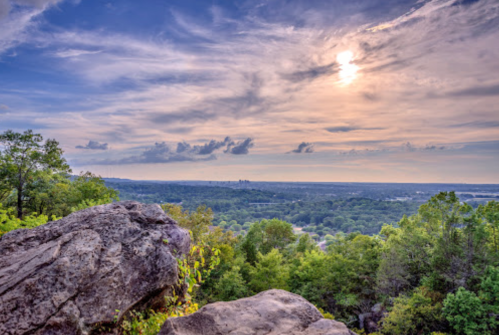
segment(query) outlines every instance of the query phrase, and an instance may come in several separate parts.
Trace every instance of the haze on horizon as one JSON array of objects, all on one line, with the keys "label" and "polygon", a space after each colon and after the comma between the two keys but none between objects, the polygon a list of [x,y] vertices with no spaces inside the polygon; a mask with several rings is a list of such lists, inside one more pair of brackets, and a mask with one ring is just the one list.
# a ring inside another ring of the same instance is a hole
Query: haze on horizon
[{"label": "haze on horizon", "polygon": [[499,183],[499,2],[495,0],[293,0],[233,1],[211,0],[132,1],[60,0],[0,0],[0,131],[30,129],[59,141],[74,172],[89,170],[102,176],[143,180],[248,180],[271,181]]}]

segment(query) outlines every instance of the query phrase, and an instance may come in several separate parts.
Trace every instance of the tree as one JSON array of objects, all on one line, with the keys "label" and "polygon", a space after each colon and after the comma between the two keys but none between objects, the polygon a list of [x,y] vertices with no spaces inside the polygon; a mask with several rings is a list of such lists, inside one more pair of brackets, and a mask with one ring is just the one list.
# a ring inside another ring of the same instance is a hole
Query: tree
[{"label": "tree", "polygon": [[258,261],[250,271],[250,278],[251,276],[250,286],[256,293],[271,289],[287,289],[287,282],[289,275],[289,268],[284,264],[283,255],[276,249],[274,249],[265,255],[258,253]]},{"label": "tree", "polygon": [[473,335],[482,335],[491,334],[488,325],[489,318],[486,310],[482,302],[476,294],[467,290],[463,287],[460,287],[455,294],[449,293],[444,301],[444,315],[456,332],[456,334]]},{"label": "tree", "polygon": [[17,191],[17,217],[22,219],[24,203],[28,200],[25,193],[26,187],[35,181],[40,173],[70,173],[71,170],[65,159],[62,156],[63,152],[56,140],[52,139],[48,139],[43,143],[43,137],[39,134],[34,134],[32,130],[28,130],[23,133],[16,133],[10,130],[6,130],[0,137],[0,143],[4,148],[0,155],[0,175],[3,179],[3,184]]},{"label": "tree", "polygon": [[234,266],[232,269],[224,273],[215,286],[217,294],[217,298],[223,301],[227,301],[236,300],[248,296],[248,289],[246,284],[240,272],[240,268],[238,266]]},{"label": "tree", "polygon": [[424,287],[416,288],[411,297],[402,295],[394,299],[394,305],[391,311],[383,320],[382,334],[391,335],[407,335],[430,334],[432,331],[444,329],[441,311],[442,311],[441,294],[430,291]]},{"label": "tree", "polygon": [[273,249],[278,249],[282,250],[286,246],[296,240],[296,236],[293,230],[292,224],[281,220],[275,219],[270,220],[262,220],[261,225],[263,229],[264,235],[263,234],[262,252],[266,253]]},{"label": "tree", "polygon": [[490,242],[490,246],[491,252],[497,261],[499,258],[499,202],[495,201],[490,201],[484,206],[482,205],[478,207],[477,212],[485,221],[487,224],[487,228],[490,232],[491,237]]},{"label": "tree", "polygon": [[25,216],[23,220],[15,217],[10,209],[4,209],[0,203],[0,237],[6,233],[13,230],[20,229],[30,229],[44,224],[48,222],[49,218],[45,215],[39,215]]},{"label": "tree", "polygon": [[311,238],[309,234],[301,234],[298,240],[298,243],[296,247],[296,251],[302,253],[306,252],[307,251],[315,250],[317,249],[317,245],[313,239]]},{"label": "tree", "polygon": [[203,236],[209,232],[209,228],[212,224],[213,216],[213,212],[209,207],[207,210],[206,206],[201,206],[196,209],[196,211],[190,212],[187,210],[184,211],[181,206],[172,204],[166,204],[162,206],[163,210],[175,220],[177,221],[180,226],[189,230],[192,231],[193,243],[198,244],[202,240]]},{"label": "tree", "polygon": [[485,303],[491,315],[495,315],[496,318],[492,318],[492,322],[495,320],[494,324],[495,326],[499,325],[499,321],[497,318],[499,315],[499,267],[493,267],[491,266],[487,268],[485,277],[482,281],[480,285],[480,296],[481,300]]},{"label": "tree", "polygon": [[[300,295],[314,304],[321,307],[326,307],[322,300],[326,290],[325,279],[328,271],[326,264],[327,255],[321,251],[314,249],[316,250],[306,251],[293,260],[290,269],[289,285],[292,292]],[[305,234],[301,236],[309,236]]]}]

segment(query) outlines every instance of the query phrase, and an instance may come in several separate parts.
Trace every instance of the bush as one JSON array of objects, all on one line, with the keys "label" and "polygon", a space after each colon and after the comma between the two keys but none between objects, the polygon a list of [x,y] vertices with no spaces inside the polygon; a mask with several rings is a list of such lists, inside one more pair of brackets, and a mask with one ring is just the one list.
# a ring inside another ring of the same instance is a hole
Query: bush
[{"label": "bush", "polygon": [[489,330],[488,324],[489,322],[489,318],[480,298],[473,292],[471,292],[462,287],[461,286],[455,294],[449,293],[444,301],[444,315],[456,332],[456,334],[473,335],[483,335],[492,334]]},{"label": "bush", "polygon": [[[25,216],[22,220],[15,217],[14,210],[10,209],[3,209],[0,203],[0,237],[6,233],[13,230],[20,229],[30,229],[44,224],[48,222],[49,220],[48,216],[44,215],[38,215],[34,214],[29,216]],[[58,218],[52,217],[52,220],[56,220]]]},{"label": "bush", "polygon": [[240,268],[238,266],[234,266],[231,270],[224,273],[222,277],[215,286],[217,294],[217,298],[222,301],[230,301],[239,299],[248,296],[248,290],[247,285],[244,280],[240,272]]},{"label": "bush", "polygon": [[442,309],[442,303],[438,301],[441,295],[430,291],[426,287],[416,288],[411,297],[405,296],[401,296],[395,299],[394,306],[388,315],[383,321],[382,334],[393,335],[409,335],[428,334],[432,331],[443,327]]}]

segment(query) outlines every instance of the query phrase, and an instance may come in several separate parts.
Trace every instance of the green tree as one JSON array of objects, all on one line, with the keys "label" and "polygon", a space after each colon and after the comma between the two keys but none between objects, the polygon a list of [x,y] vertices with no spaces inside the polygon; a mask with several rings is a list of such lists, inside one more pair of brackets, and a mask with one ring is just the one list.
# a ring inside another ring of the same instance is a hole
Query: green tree
[{"label": "green tree", "polygon": [[28,200],[25,191],[28,186],[37,180],[39,173],[70,173],[71,169],[62,156],[63,152],[56,140],[52,139],[48,139],[43,143],[43,137],[39,134],[34,134],[32,130],[28,130],[23,133],[16,133],[10,130],[6,130],[0,137],[0,143],[3,147],[0,157],[0,176],[2,176],[4,185],[16,190],[17,194],[17,199],[16,203],[17,211],[17,217],[22,219],[23,213],[24,203]]},{"label": "green tree", "polygon": [[415,290],[411,296],[402,295],[395,299],[393,307],[388,315],[382,321],[383,324],[382,333],[389,335],[410,335],[429,334],[433,331],[444,329],[442,314],[442,309],[441,294],[429,291],[426,287],[420,287]]},{"label": "green tree", "polygon": [[258,260],[254,267],[250,271],[250,286],[253,291],[257,293],[270,289],[287,289],[287,282],[289,275],[289,268],[284,262],[283,255],[276,249],[274,249],[265,255],[259,252],[257,256]]},{"label": "green tree", "polygon": [[291,260],[290,275],[288,282],[291,291],[302,296],[314,304],[320,307],[325,307],[325,304],[323,300],[324,295],[327,289],[326,279],[328,270],[326,261],[328,257],[324,252],[314,249],[316,250],[306,251],[296,259]]},{"label": "green tree", "polygon": [[45,215],[35,215],[25,216],[22,220],[16,217],[11,209],[4,209],[0,203],[0,237],[6,233],[13,230],[20,229],[30,229],[44,224],[48,222],[49,218]]},{"label": "green tree", "polygon": [[[486,274],[480,285],[480,298],[486,305],[491,314],[495,315],[496,317],[499,316],[499,268],[491,266],[487,268]],[[495,322],[496,327],[499,322]]]},{"label": "green tree", "polygon": [[204,206],[199,206],[195,211],[189,212],[188,210],[184,210],[181,206],[173,204],[165,204],[161,206],[165,212],[175,220],[177,221],[180,226],[192,231],[193,243],[198,244],[202,240],[203,236],[209,232],[209,227],[211,226],[213,218],[213,213],[211,209]]},{"label": "green tree", "polygon": [[119,199],[118,192],[111,188],[107,188],[103,179],[89,172],[80,173],[78,177],[69,179],[68,175],[44,173],[39,173],[37,180],[30,184],[26,189],[25,193],[28,194],[28,200],[25,204],[25,209],[31,213],[44,214],[52,216],[62,217],[68,215],[72,212],[93,206],[110,203]]},{"label": "green tree", "polygon": [[298,240],[298,243],[296,247],[296,252],[303,253],[307,251],[310,251],[315,250],[318,248],[316,242],[311,238],[309,234],[301,234]]},{"label": "green tree", "polygon": [[277,249],[282,250],[286,246],[296,240],[296,236],[293,230],[292,224],[281,220],[275,219],[270,220],[263,220],[261,224],[264,232],[262,246],[262,252],[266,253],[273,249]]},{"label": "green tree", "polygon": [[218,300],[227,301],[235,300],[246,297],[249,294],[247,285],[242,276],[240,272],[240,268],[238,266],[234,266],[232,269],[224,273],[215,286]]},{"label": "green tree", "polygon": [[478,215],[480,215],[487,225],[487,229],[490,233],[489,247],[492,254],[496,262],[499,261],[499,202],[495,201],[491,201],[484,205],[480,205],[477,210]]},{"label": "green tree", "polygon": [[443,311],[444,315],[451,325],[457,334],[472,335],[485,335],[492,334],[488,325],[491,320],[482,302],[476,294],[467,290],[463,287],[460,287],[455,294],[449,293],[444,301],[444,307]]}]

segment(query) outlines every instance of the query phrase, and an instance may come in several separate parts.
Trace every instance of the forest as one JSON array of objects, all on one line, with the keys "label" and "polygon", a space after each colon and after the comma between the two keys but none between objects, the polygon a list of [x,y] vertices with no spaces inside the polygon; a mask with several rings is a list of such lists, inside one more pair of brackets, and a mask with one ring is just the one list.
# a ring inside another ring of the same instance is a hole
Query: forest
[{"label": "forest", "polygon": [[[290,210],[284,218],[261,219],[251,214],[244,230],[230,229],[215,218],[214,211],[205,205],[190,210],[177,203],[163,203],[162,208],[183,227],[191,232],[193,250],[182,263],[181,279],[189,288],[190,294],[182,313],[190,313],[209,302],[234,300],[273,288],[278,288],[299,294],[319,308],[325,317],[342,321],[357,334],[396,335],[442,334],[493,335],[499,332],[499,203],[493,200],[476,207],[461,201],[454,192],[441,192],[433,196],[415,211],[401,203],[393,202],[397,207],[395,214],[383,215],[383,211],[394,210],[381,203],[364,199],[338,200],[304,208],[298,203],[284,204],[285,199],[260,191],[238,190],[240,196],[248,202],[275,198]],[[29,229],[87,207],[120,200],[117,191],[107,186],[103,179],[88,172],[73,177],[58,143],[28,131],[21,134],[7,131],[0,138],[3,149],[0,155],[0,236],[15,229]],[[161,312],[136,313],[135,318],[125,321],[123,328],[124,334],[157,334],[159,322],[171,315],[171,309]],[[296,233],[292,223],[299,224],[303,222],[315,222],[318,229],[333,228],[325,235],[326,249],[321,249],[310,233]],[[361,210],[376,218],[374,224],[344,226],[345,222],[354,221]],[[338,211],[341,215],[329,218],[324,208]],[[221,200],[232,201],[230,194]],[[296,218],[305,212],[309,217]],[[202,201],[202,194],[197,193],[198,201]]]},{"label": "forest", "polygon": [[383,224],[396,223],[403,214],[414,214],[418,207],[419,203],[412,201],[385,201],[368,198],[350,197],[333,198],[310,192],[304,193],[282,190],[278,192],[266,190],[199,185],[195,186],[170,183],[106,182],[106,185],[119,191],[122,200],[134,200],[150,203],[172,203],[181,204],[183,208],[193,211],[200,206],[206,206],[212,209],[214,214],[213,225],[238,232],[243,230],[247,231],[252,223],[259,220],[276,218],[284,220],[313,234],[316,239],[322,239],[328,234],[334,234],[338,232],[344,232],[348,233],[356,231],[366,234],[375,234],[379,232]]}]

